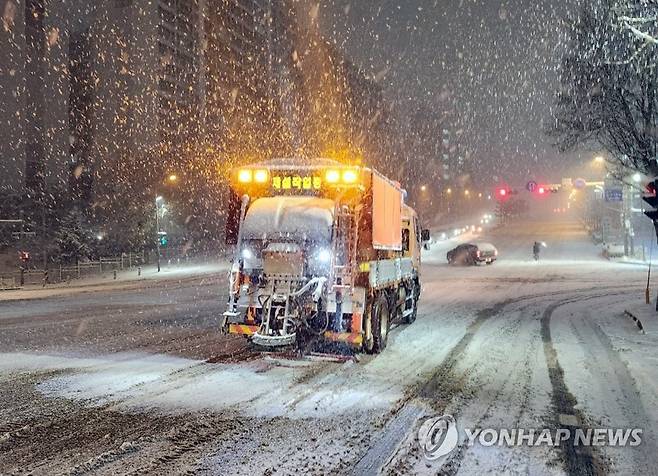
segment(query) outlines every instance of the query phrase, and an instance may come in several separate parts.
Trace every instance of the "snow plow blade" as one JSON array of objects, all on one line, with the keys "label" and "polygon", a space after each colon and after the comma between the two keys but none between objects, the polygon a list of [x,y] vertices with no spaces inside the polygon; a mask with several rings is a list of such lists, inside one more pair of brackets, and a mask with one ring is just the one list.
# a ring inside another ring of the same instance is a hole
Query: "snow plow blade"
[{"label": "snow plow blade", "polygon": [[281,347],[294,345],[296,342],[296,333],[282,336],[273,336],[263,335],[256,332],[252,335],[251,340],[253,344],[264,347]]}]

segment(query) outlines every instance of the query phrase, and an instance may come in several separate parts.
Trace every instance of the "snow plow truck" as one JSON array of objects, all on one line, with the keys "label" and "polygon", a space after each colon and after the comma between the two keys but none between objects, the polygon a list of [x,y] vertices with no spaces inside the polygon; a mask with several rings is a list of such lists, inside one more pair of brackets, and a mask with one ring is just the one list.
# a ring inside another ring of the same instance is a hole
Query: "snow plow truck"
[{"label": "snow plow truck", "polygon": [[232,205],[228,211],[226,242],[235,245],[235,255],[230,273],[229,299],[222,326],[226,333],[246,335],[258,348],[274,349],[297,345],[301,349],[310,341],[337,342],[367,353],[379,353],[386,347],[391,324],[396,321],[409,324],[415,320],[421,288],[420,279],[421,247],[429,241],[429,232],[420,228],[417,213],[403,202],[405,193],[398,184],[371,168],[345,165],[328,159],[316,159],[310,162],[299,159],[276,159],[231,170]]}]

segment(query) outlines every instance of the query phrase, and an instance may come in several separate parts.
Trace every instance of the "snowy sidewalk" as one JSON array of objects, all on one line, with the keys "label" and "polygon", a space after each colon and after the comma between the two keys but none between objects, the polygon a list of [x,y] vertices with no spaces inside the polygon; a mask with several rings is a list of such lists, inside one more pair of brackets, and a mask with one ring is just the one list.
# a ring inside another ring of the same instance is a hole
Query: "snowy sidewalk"
[{"label": "snowy sidewalk", "polygon": [[128,287],[132,285],[163,280],[176,280],[193,278],[197,276],[211,275],[226,272],[229,268],[228,262],[220,261],[213,263],[176,265],[162,267],[159,273],[155,265],[143,268],[139,272],[137,268],[117,272],[114,280],[114,273],[110,272],[97,276],[42,286],[37,284],[27,285],[21,289],[0,291],[0,301],[49,297],[54,295],[95,290],[105,290],[120,287]]}]

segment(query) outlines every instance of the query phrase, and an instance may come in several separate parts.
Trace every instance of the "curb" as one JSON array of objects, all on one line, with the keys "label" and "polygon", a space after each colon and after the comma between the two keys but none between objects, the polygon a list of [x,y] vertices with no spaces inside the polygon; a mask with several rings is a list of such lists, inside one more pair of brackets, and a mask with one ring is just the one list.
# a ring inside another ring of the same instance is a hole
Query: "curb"
[{"label": "curb", "polygon": [[631,318],[639,329],[643,334],[646,334],[644,327],[640,319],[631,312],[627,310],[625,310],[623,314]]}]

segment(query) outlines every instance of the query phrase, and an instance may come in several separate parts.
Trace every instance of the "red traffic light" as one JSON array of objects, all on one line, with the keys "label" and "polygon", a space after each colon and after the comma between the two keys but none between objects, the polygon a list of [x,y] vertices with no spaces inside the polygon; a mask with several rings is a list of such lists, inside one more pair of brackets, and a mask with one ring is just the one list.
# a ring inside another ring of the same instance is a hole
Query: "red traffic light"
[{"label": "red traffic light", "polygon": [[507,196],[508,192],[507,189],[502,188],[498,190],[498,195],[502,197],[503,197]]}]

